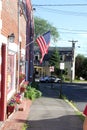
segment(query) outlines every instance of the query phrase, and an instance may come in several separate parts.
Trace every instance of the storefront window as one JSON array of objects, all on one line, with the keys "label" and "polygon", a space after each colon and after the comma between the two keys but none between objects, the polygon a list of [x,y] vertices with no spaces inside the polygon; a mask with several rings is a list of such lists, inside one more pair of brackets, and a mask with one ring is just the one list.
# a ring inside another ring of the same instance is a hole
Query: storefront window
[{"label": "storefront window", "polygon": [[8,64],[7,62],[8,66],[8,77],[7,75],[8,84],[7,86],[9,91],[10,90],[13,88],[14,82],[14,55],[10,55],[9,53],[8,58]]}]

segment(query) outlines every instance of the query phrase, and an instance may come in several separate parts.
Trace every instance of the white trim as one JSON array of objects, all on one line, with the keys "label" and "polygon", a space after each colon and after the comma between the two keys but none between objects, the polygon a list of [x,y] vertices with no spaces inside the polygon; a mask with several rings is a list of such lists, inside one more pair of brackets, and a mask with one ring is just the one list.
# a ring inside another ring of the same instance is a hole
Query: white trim
[{"label": "white trim", "polygon": [[9,43],[8,45],[8,49],[14,52],[18,52],[18,45],[15,43]]},{"label": "white trim", "polygon": [[8,48],[10,50],[14,52],[18,52],[18,45],[15,43],[9,43],[11,42],[8,43],[8,41],[7,37],[3,36],[5,35],[0,34],[0,46],[2,46],[2,42],[3,43],[7,45],[8,44]]},{"label": "white trim", "polygon": [[25,49],[22,48],[21,50],[21,54],[24,55],[25,55]]},{"label": "white trim", "polygon": [[12,97],[15,92],[15,89],[12,89],[11,92],[10,91],[7,95],[7,101]]},{"label": "white trim", "polygon": [[7,44],[7,37],[3,36],[5,35],[0,34],[0,45],[2,45],[2,43]]}]

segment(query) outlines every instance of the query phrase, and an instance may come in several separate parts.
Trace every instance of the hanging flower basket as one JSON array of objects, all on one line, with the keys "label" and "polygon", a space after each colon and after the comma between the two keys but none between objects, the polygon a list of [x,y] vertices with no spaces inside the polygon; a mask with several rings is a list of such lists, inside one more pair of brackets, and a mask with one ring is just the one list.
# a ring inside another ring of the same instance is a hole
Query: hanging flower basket
[{"label": "hanging flower basket", "polygon": [[14,95],[15,103],[20,104],[21,104],[22,100],[22,98],[21,93],[17,93]]},{"label": "hanging flower basket", "polygon": [[16,98],[15,100],[17,104],[21,104],[22,103],[22,99],[17,97]]},{"label": "hanging flower basket", "polygon": [[26,88],[22,86],[20,89],[20,93],[21,93],[25,92]]},{"label": "hanging flower basket", "polygon": [[25,81],[25,83],[24,81],[22,85],[20,85],[20,93],[24,93],[26,91],[26,87],[27,87],[29,82]]},{"label": "hanging flower basket", "polygon": [[29,82],[27,81],[25,81],[24,84],[26,86],[28,86]]}]

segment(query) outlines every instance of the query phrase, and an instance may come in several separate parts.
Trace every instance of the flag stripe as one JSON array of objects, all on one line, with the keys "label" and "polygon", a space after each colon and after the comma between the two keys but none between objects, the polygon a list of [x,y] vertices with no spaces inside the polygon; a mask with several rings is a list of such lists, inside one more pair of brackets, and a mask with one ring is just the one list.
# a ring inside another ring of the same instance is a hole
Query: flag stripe
[{"label": "flag stripe", "polygon": [[41,39],[43,44],[42,44],[45,54],[46,52],[46,43],[43,37],[41,35]]},{"label": "flag stripe", "polygon": [[38,43],[40,48],[41,52],[45,53],[44,47],[42,43],[40,36],[37,40]]},{"label": "flag stripe", "polygon": [[41,60],[41,64],[42,63],[44,56],[44,55],[48,53],[48,49],[50,42],[50,31],[47,32],[41,36],[39,36],[36,40],[36,41],[38,44],[39,45],[42,56],[40,62]]}]

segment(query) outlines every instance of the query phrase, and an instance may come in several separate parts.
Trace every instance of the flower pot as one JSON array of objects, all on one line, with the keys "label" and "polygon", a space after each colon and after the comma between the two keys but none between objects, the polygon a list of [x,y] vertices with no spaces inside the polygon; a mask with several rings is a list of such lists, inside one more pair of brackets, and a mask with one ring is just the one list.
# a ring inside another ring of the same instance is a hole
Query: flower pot
[{"label": "flower pot", "polygon": [[11,113],[14,111],[15,106],[7,106],[7,111]]},{"label": "flower pot", "polygon": [[15,106],[12,106],[8,105],[7,108],[7,116],[8,116],[12,113],[14,112]]}]

